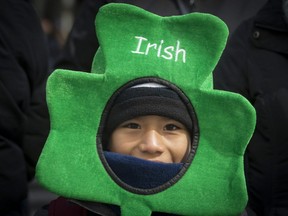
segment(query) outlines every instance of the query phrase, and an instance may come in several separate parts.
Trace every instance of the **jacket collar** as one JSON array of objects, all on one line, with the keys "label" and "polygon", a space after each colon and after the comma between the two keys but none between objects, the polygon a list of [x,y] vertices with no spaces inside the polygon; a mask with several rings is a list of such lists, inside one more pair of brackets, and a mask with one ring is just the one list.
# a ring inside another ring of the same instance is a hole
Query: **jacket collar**
[{"label": "jacket collar", "polygon": [[254,20],[254,25],[253,29],[251,33],[251,39],[253,44],[257,47],[263,49],[269,50],[273,52],[282,54],[287,55],[288,53],[288,25],[285,21],[284,17],[284,13],[282,7],[282,0],[269,0],[266,4],[257,14]]},{"label": "jacket collar", "polygon": [[282,0],[268,0],[268,1],[261,10],[257,13],[255,21],[255,26],[260,27],[276,31],[284,32],[288,32],[288,25],[285,21],[284,14],[282,7]]},{"label": "jacket collar", "polygon": [[93,202],[76,200],[69,200],[69,201],[78,205],[92,213],[103,216],[115,216],[120,215],[120,209],[119,207],[105,204]]}]

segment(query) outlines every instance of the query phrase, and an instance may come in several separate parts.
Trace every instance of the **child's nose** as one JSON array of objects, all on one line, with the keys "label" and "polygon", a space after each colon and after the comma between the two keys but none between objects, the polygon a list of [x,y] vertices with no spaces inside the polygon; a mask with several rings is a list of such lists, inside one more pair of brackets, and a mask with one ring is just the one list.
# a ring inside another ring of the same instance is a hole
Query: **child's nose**
[{"label": "child's nose", "polygon": [[163,138],[162,137],[157,131],[153,130],[149,130],[143,134],[139,148],[142,152],[144,152],[152,154],[160,154],[164,152]]}]

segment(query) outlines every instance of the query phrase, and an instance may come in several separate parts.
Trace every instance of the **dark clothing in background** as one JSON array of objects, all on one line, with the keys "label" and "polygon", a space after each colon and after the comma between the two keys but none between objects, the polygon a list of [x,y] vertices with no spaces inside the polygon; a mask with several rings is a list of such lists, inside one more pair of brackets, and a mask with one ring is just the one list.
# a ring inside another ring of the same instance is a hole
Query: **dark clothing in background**
[{"label": "dark clothing in background", "polygon": [[288,135],[287,131],[288,127],[288,25],[284,19],[281,0],[270,0],[256,16],[242,24],[231,37],[229,41],[222,57],[214,72],[215,88],[236,92],[244,96],[252,103],[256,110],[257,114],[257,124],[255,132],[247,148],[245,161],[247,165],[245,169],[249,196],[249,206],[260,216],[288,216]]},{"label": "dark clothing in background", "polygon": [[0,215],[26,215],[21,213],[22,209],[23,203],[27,195],[28,181],[32,179],[34,175],[34,169],[49,130],[49,124],[47,108],[45,98],[45,85],[48,74],[47,67],[47,51],[40,22],[34,9],[28,0],[1,0],[0,3]]},{"label": "dark clothing in background", "polygon": [[229,29],[230,33],[234,32],[241,22],[249,18],[255,14],[267,1],[268,0],[223,0],[219,1],[215,0],[194,0],[194,4],[193,11],[201,12],[206,13],[210,13],[217,16],[223,20],[227,25]]}]

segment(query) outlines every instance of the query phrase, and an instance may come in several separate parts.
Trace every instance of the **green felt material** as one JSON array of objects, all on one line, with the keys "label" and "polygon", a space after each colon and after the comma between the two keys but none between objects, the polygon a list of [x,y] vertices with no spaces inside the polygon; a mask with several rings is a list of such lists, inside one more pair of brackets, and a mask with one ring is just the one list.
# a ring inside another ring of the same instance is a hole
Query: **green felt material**
[{"label": "green felt material", "polygon": [[[119,205],[123,216],[141,215],[148,216],[153,211],[172,213],[182,215],[239,215],[244,209],[247,202],[247,195],[244,176],[243,155],[255,127],[255,111],[248,101],[237,94],[212,89],[212,72],[224,48],[228,33],[226,25],[219,18],[206,14],[194,13],[182,16],[162,17],[150,13],[134,6],[123,4],[108,4],[100,9],[96,19],[96,28],[101,48],[95,56],[91,73],[87,73],[64,70],[56,70],[49,78],[47,86],[47,98],[51,119],[51,131],[37,165],[36,177],[41,184],[53,192],[66,197],[75,199],[107,203]],[[143,77],[157,77],[166,80],[179,87],[190,100],[194,107],[199,123],[200,136],[198,148],[195,157],[187,171],[177,183],[163,191],[154,194],[146,195],[137,194],[127,191],[116,184],[106,171],[100,159],[96,146],[96,138],[102,114],[107,102],[114,92],[129,81]],[[145,54],[148,43],[157,44],[157,48],[152,48]],[[138,37],[145,38],[140,46]]]}]

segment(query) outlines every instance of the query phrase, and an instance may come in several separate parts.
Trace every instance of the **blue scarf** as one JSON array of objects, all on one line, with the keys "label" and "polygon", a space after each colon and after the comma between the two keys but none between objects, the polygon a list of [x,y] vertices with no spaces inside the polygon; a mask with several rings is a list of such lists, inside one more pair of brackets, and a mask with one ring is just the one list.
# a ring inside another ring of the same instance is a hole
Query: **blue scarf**
[{"label": "blue scarf", "polygon": [[170,180],[178,174],[181,169],[183,165],[182,163],[170,163],[152,162],[147,160],[141,159],[131,156],[110,152],[105,151],[104,154],[107,161],[109,165],[113,171],[122,181],[131,186],[137,188],[146,189],[150,189],[155,188],[162,185]]}]

